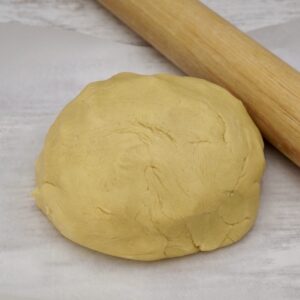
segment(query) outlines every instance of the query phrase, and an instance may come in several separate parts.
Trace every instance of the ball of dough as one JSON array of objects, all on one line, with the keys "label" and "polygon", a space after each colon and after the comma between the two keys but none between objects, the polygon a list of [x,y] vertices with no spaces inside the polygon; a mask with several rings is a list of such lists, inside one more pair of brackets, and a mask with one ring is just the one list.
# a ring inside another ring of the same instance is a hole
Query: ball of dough
[{"label": "ball of dough", "polygon": [[122,73],[108,80],[91,83],[82,91],[78,97],[64,108],[50,129],[36,166],[37,187],[34,193],[38,207],[43,211],[54,225],[64,236],[81,245],[100,252],[129,259],[142,260],[155,260],[186,255],[202,251],[209,251],[234,243],[243,237],[253,225],[259,205],[260,181],[264,168],[263,142],[259,132],[241,102],[221,87],[200,79],[167,75],[143,76],[130,73]]}]

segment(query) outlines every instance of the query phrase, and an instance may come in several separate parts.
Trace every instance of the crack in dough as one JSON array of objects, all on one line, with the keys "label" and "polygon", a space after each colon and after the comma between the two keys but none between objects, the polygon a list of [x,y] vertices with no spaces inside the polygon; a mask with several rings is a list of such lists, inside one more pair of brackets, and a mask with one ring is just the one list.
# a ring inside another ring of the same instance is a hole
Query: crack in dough
[{"label": "crack in dough", "polygon": [[175,142],[175,140],[172,136],[171,134],[170,134],[166,131],[156,126],[153,126],[142,123],[144,122],[138,121],[137,122],[138,124],[144,128],[150,130],[152,134],[158,133],[163,135],[172,142]]},{"label": "crack in dough", "polygon": [[130,259],[143,260],[156,260],[214,250],[231,244],[241,239],[252,227],[257,213],[260,190],[260,182],[264,167],[263,143],[260,134],[240,101],[222,88],[200,79],[162,74],[147,76],[126,73],[115,76],[108,80],[96,82],[89,85],[71,102],[65,107],[49,130],[43,149],[36,166],[36,188],[33,194],[39,207],[62,234],[76,243],[103,253]]},{"label": "crack in dough", "polygon": [[243,177],[244,175],[245,177],[245,172],[248,156],[248,154],[243,160],[241,170],[239,174],[235,184],[232,190],[233,191],[235,191],[239,185],[241,180]]},{"label": "crack in dough", "polygon": [[217,114],[218,118],[221,122],[223,128],[222,137],[224,143],[227,144],[227,138],[226,140],[227,130],[227,126],[225,121],[221,114]]}]

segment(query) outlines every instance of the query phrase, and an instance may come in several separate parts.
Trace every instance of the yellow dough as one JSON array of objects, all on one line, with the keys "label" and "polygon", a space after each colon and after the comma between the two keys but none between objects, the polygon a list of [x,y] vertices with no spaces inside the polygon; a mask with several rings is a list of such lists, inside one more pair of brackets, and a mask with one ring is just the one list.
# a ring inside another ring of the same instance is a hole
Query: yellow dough
[{"label": "yellow dough", "polygon": [[155,260],[191,254],[196,252],[213,250],[236,242],[248,232],[255,220],[259,204],[260,182],[264,168],[263,142],[260,134],[241,102],[221,87],[200,79],[167,75],[143,76],[130,73],[121,73],[108,80],[91,83],[82,91],[78,97],[64,108],[50,129],[36,166],[37,187],[34,194],[38,206],[64,236],[77,243],[100,252],[129,259],[144,260]]}]

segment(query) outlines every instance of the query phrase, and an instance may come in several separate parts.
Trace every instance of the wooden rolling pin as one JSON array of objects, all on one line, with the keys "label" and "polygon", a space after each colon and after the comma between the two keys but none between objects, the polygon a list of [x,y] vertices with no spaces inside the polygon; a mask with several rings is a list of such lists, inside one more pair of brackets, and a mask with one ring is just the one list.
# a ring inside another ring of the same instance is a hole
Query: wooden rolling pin
[{"label": "wooden rolling pin", "polygon": [[187,74],[192,76],[204,78],[216,83],[226,88],[242,100],[254,120],[266,138],[297,165],[300,166],[300,73],[274,55],[197,0],[99,0],[100,3],[145,39]]}]

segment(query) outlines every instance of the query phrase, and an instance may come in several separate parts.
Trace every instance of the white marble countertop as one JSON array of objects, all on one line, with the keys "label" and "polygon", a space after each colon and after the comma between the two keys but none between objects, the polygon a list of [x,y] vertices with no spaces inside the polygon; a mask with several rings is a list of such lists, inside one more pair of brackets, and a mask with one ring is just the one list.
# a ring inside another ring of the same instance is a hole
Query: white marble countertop
[{"label": "white marble countertop", "polygon": [[[0,49],[0,300],[48,300],[149,299],[176,300],[189,299],[230,300],[251,299],[262,300],[275,299],[300,300],[300,204],[299,169],[268,145],[266,151],[268,164],[264,180],[260,212],[255,227],[247,237],[235,245],[214,252],[154,263],[131,262],[95,253],[68,241],[59,235],[35,206],[30,193],[34,184],[33,165],[47,129],[63,105],[76,94],[86,82],[106,77],[125,68],[136,72],[177,71],[150,47],[136,47],[144,42],[92,0],[0,0],[0,23],[15,22],[52,28],[48,30],[23,26],[9,27],[0,24],[0,36],[4,42]],[[245,31],[284,22],[300,16],[300,0],[205,0],[204,2]],[[135,54],[135,66],[122,58],[125,50]],[[60,28],[88,34],[92,37],[56,30],[51,27]],[[272,28],[272,33],[284,36],[283,31]],[[115,46],[115,57],[107,53]],[[270,49],[281,47],[269,44]],[[114,62],[118,67],[112,68]],[[251,34],[259,39],[259,35]],[[294,27],[300,27],[299,22]]]},{"label": "white marble countertop", "polygon": [[[16,21],[25,24],[57,27],[88,34],[93,36],[131,43],[141,42],[133,33],[122,24],[114,18],[99,5],[96,0],[35,0],[0,0],[0,23],[5,22]],[[247,31],[285,22],[300,16],[300,0],[233,0],[203,0],[203,2],[233,23],[242,30]]]}]

